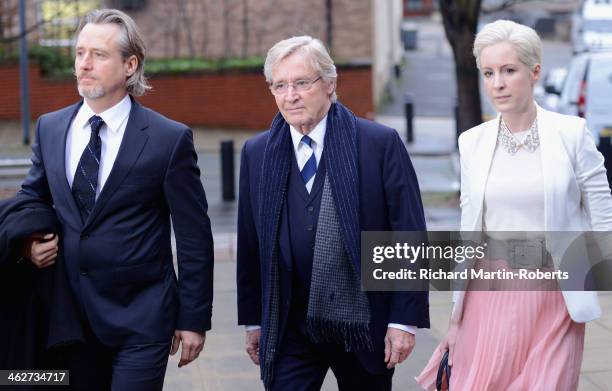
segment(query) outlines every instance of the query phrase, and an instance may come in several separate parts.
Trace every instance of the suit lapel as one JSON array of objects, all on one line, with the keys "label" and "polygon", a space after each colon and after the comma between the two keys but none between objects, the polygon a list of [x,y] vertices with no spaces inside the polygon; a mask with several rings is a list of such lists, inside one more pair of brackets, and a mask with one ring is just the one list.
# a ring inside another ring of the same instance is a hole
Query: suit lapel
[{"label": "suit lapel", "polygon": [[545,230],[555,229],[551,224],[551,220],[552,216],[551,211],[554,206],[554,197],[555,195],[553,182],[555,178],[554,172],[558,171],[560,167],[556,167],[559,161],[553,157],[554,151],[564,151],[563,145],[559,145],[559,138],[554,136],[555,128],[547,112],[537,105],[537,121],[538,135],[540,140],[542,171],[544,186],[544,196]]},{"label": "suit lapel", "polygon": [[[477,140],[473,149],[468,151],[463,151],[463,153],[472,154],[474,157],[482,155],[481,159],[476,158],[471,160],[474,164],[469,180],[472,185],[466,190],[473,193],[474,195],[470,210],[475,211],[470,217],[473,219],[466,228],[466,231],[479,231],[483,229],[484,194],[489,173],[497,142],[498,128],[500,117],[498,113],[496,120],[490,121],[481,128],[480,132],[477,136]],[[463,305],[465,294],[465,290],[455,290],[453,293],[453,300],[454,304],[452,310],[451,319],[455,321],[460,321],[463,314]]]},{"label": "suit lapel", "polygon": [[499,119],[499,115],[495,121],[489,121],[483,129],[478,141],[476,150],[470,151],[476,155],[481,155],[482,158],[474,168],[474,192],[476,196],[474,201],[477,206],[478,213],[474,216],[474,220],[471,225],[475,231],[482,229],[482,223],[484,203],[484,194],[489,173],[497,141]]},{"label": "suit lapel", "polygon": [[57,125],[57,132],[59,133],[57,137],[51,137],[52,146],[49,150],[57,151],[57,156],[62,157],[59,159],[51,159],[52,168],[50,171],[55,176],[55,180],[59,185],[59,192],[67,205],[79,226],[83,223],[78,207],[74,199],[66,174],[66,148],[67,136],[73,120],[84,101],[80,101],[68,109]]},{"label": "suit lapel", "polygon": [[85,223],[84,229],[90,226],[98,215],[117,188],[123,181],[136,161],[139,157],[142,150],[148,139],[148,135],[142,131],[148,127],[148,119],[144,110],[132,97],[132,106],[124,134],[119,151],[108,178],[100,194],[88,219]]}]

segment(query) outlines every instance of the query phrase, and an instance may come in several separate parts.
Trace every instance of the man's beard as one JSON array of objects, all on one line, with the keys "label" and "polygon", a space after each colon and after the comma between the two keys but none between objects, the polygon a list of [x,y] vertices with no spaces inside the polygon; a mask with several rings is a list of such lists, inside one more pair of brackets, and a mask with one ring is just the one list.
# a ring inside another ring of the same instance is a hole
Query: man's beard
[{"label": "man's beard", "polygon": [[85,98],[92,99],[98,99],[104,97],[105,93],[105,92],[102,86],[97,86],[88,88],[77,85],[78,91],[80,95],[81,96]]}]

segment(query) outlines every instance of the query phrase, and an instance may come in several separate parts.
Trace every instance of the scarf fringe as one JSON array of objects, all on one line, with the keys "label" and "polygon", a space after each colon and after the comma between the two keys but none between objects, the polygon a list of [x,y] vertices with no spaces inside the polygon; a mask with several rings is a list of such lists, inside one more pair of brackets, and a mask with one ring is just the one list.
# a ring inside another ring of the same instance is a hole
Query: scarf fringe
[{"label": "scarf fringe", "polygon": [[307,317],[307,331],[313,342],[318,343],[325,343],[327,342],[336,343],[344,346],[345,351],[349,352],[362,351],[373,351],[374,347],[372,341],[370,332],[369,323],[357,322],[346,322],[318,317]]},{"label": "scarf fringe", "polygon": [[271,386],[273,378],[274,358],[268,358],[266,357],[264,362],[261,366],[261,379],[266,390],[269,390]]},{"label": "scarf fringe", "polygon": [[[260,257],[263,262],[268,261],[274,266],[268,272],[271,283],[269,295],[267,299],[269,304],[266,319],[262,319],[262,350],[261,377],[266,388],[271,386],[276,353],[279,343],[279,287],[278,262],[277,245],[280,215],[286,191],[287,180],[293,152],[289,127],[281,114],[277,113],[272,123],[263,158],[259,196],[261,204],[259,209],[260,247]],[[327,125],[325,163],[330,176],[331,186],[336,190],[334,195],[336,204],[341,206],[336,212],[341,225],[337,231],[345,236],[345,247],[349,261],[359,263],[360,236],[359,232],[359,199],[357,190],[359,186],[356,118],[354,114],[340,103],[336,102],[329,108]],[[330,331],[337,330],[334,334],[340,345],[352,350],[364,347],[372,352],[373,348],[369,333],[369,324],[365,324],[328,326]],[[363,319],[369,319],[369,308],[362,308]],[[329,322],[321,320],[321,324]]]}]

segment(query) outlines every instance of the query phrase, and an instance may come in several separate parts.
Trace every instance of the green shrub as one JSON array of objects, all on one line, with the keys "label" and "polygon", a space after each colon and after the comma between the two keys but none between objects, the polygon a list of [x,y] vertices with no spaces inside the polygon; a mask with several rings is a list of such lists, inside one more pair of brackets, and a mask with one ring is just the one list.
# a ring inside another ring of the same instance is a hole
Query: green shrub
[{"label": "green shrub", "polygon": [[[213,71],[233,69],[256,68],[263,68],[264,59],[259,57],[243,58],[234,58],[222,60],[218,60],[198,58],[154,58],[145,60],[145,72],[148,75],[163,74],[173,74],[188,73],[202,71]],[[70,48],[60,48],[37,46],[33,46],[29,48],[29,58],[39,64],[42,74],[51,77],[70,77],[73,73],[74,58]],[[0,46],[0,63],[12,63],[18,61],[18,52]]]},{"label": "green shrub", "polygon": [[46,76],[59,77],[71,76],[73,73],[73,57],[68,49],[38,46],[30,47],[29,54],[29,58],[36,61],[39,64],[42,74]]},{"label": "green shrub", "polygon": [[159,58],[147,59],[145,62],[145,70],[146,74],[151,75],[162,73],[180,73],[210,70],[218,70],[242,68],[259,68],[263,66],[264,59],[260,57],[251,57],[253,58],[240,59],[236,58],[223,60],[216,60],[197,58]]}]

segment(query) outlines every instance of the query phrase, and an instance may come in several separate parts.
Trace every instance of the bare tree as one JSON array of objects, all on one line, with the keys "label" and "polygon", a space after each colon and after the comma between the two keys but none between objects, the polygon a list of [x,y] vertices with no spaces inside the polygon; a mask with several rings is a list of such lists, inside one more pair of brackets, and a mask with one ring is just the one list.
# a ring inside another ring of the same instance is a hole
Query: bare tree
[{"label": "bare tree", "polygon": [[248,57],[249,39],[249,13],[248,0],[242,0],[242,36],[243,34],[242,41],[242,58]]},{"label": "bare tree", "polygon": [[173,40],[171,34],[172,30],[168,22],[168,16],[170,12],[171,8],[168,3],[164,3],[164,8],[162,8],[162,12],[155,14],[155,25],[159,27],[161,34],[163,45],[163,50],[164,56],[169,56],[173,46]]},{"label": "bare tree", "polygon": [[13,41],[10,37],[12,31],[14,27],[15,22],[17,18],[18,10],[17,2],[12,1],[8,0],[0,1],[0,43],[7,44]]},{"label": "bare tree", "polygon": [[[14,45],[22,36],[26,36],[36,31],[46,24],[52,23],[57,18],[61,17],[61,10],[58,6],[57,12],[45,19],[41,18],[35,23],[26,27],[24,32],[19,32],[15,33],[16,24],[18,24],[18,12],[19,2],[17,1],[5,0],[0,0],[0,44]],[[52,36],[60,36],[56,26],[55,28],[56,31],[51,33]]]},{"label": "bare tree", "polygon": [[195,45],[194,45],[192,29],[191,18],[187,11],[187,7],[186,0],[178,0],[178,8],[179,18],[182,20],[183,30],[186,36],[187,43],[188,53],[190,57],[195,57]]},{"label": "bare tree", "polygon": [[280,7],[279,0],[267,0],[261,2],[259,6],[260,7],[258,15],[255,19],[258,21],[257,27],[255,30],[255,37],[256,47],[257,53],[265,53],[266,49],[264,46],[264,39],[268,35],[272,28],[266,17],[278,7]]},{"label": "bare tree", "polygon": [[439,0],[440,10],[442,17],[446,36],[451,46],[455,62],[455,70],[457,87],[458,109],[458,128],[463,131],[482,123],[482,113],[479,89],[479,76],[476,65],[475,59],[472,54],[472,46],[477,27],[481,4],[481,0]]},{"label": "bare tree", "polygon": [[[472,54],[472,47],[476,32],[480,13],[489,14],[505,10],[519,4],[537,0],[506,0],[496,5],[481,9],[481,0],[439,0],[439,4],[447,39],[451,46],[454,57],[458,99],[459,117],[459,128],[463,131],[482,123],[482,114],[479,90],[479,76],[475,60]],[[560,3],[573,3],[573,0],[556,0]]]},{"label": "bare tree", "polygon": [[[172,34],[173,38],[173,57],[176,58],[180,57],[180,49],[182,45],[180,23],[179,17],[177,17],[177,10],[178,4],[174,3],[177,7],[173,7],[171,16],[170,21],[170,27]],[[179,2],[182,0],[174,0]]]},{"label": "bare tree", "polygon": [[332,0],[325,0],[325,9],[326,31],[326,44],[330,51],[333,47],[333,4]]},{"label": "bare tree", "polygon": [[222,59],[228,59],[231,55],[231,48],[230,25],[230,15],[231,11],[229,2],[231,0],[222,0],[222,14],[224,37],[224,47]]},{"label": "bare tree", "polygon": [[203,57],[207,57],[208,45],[209,42],[208,37],[208,31],[209,23],[208,25],[209,12],[208,5],[206,0],[201,0],[197,3],[199,3],[201,8],[202,22],[202,33],[201,50],[201,54]]}]

